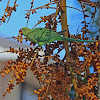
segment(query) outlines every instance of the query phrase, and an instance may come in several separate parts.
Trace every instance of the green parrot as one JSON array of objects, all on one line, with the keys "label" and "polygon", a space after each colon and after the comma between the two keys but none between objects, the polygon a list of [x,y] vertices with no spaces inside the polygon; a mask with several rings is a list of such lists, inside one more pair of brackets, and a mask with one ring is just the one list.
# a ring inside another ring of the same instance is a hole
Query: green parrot
[{"label": "green parrot", "polygon": [[61,34],[64,34],[65,31],[68,31],[66,30],[59,32],[55,32],[54,30],[45,28],[37,28],[33,29],[33,30],[26,27],[24,27],[20,29],[19,32],[22,32],[23,35],[27,37],[26,38],[32,42],[34,42],[38,44],[39,44],[40,47],[45,44],[50,43],[56,40],[59,41],[70,41],[85,42],[94,42],[94,40],[82,40],[70,38],[62,37]]}]

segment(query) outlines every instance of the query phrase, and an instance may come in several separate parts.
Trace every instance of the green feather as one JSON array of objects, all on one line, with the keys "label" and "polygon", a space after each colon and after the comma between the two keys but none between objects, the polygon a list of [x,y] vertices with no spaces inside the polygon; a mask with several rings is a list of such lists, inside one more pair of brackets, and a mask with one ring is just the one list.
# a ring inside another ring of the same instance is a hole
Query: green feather
[{"label": "green feather", "polygon": [[45,28],[37,28],[33,29],[33,30],[26,27],[24,27],[23,29],[22,27],[22,32],[25,37],[26,35],[26,38],[32,42],[38,43],[40,47],[41,46],[45,44],[50,43],[56,40],[59,41],[70,41],[85,42],[94,42],[94,40],[82,40],[70,38],[63,37],[59,34],[63,34],[66,30],[59,32],[55,32],[54,30]]}]

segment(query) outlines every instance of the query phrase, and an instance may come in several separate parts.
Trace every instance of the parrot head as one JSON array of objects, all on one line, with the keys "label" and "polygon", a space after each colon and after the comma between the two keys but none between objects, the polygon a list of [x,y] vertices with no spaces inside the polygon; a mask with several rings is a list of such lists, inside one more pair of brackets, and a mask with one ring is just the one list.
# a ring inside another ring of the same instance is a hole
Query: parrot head
[{"label": "parrot head", "polygon": [[24,27],[20,29],[19,32],[22,32],[22,35],[27,36],[27,34],[32,30],[26,27]]}]

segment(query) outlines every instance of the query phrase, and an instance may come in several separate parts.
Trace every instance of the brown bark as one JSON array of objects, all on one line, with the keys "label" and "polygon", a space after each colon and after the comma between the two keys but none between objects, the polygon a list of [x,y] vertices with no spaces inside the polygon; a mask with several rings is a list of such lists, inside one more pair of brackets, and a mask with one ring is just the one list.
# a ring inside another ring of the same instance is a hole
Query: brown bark
[{"label": "brown bark", "polygon": [[[61,15],[61,19],[62,31],[65,30],[68,30],[67,15],[66,17],[67,13],[66,15],[66,0],[61,0],[60,2],[61,10],[62,8]],[[75,75],[73,70],[70,66],[69,64],[69,68],[72,78],[71,77],[72,81],[72,82],[74,86],[74,88],[76,95],[76,99],[78,99],[78,94],[76,90],[77,86],[75,79],[74,75],[75,77]],[[70,53],[68,43],[67,41],[64,41],[64,44],[66,52],[67,60],[71,59],[70,58]],[[63,36],[68,38],[68,31],[66,31],[64,35]]]}]

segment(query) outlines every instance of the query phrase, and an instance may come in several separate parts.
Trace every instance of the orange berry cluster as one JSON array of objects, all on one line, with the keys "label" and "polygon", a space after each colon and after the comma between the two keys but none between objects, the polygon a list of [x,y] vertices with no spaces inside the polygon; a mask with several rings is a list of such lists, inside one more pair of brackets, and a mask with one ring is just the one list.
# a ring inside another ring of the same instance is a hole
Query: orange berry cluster
[{"label": "orange berry cluster", "polygon": [[31,70],[35,73],[34,74],[39,81],[41,85],[42,83],[43,87],[37,91],[35,89],[34,94],[35,92],[38,96],[38,99],[40,100],[47,99],[45,100],[50,100],[49,94],[50,96],[51,94],[51,98],[55,98],[57,100],[66,100],[70,98],[69,94],[66,92],[67,90],[70,91],[71,78],[68,72],[63,68],[65,66],[66,68],[66,64],[62,66],[62,63],[59,63],[59,60],[55,59],[58,61],[54,64],[46,65],[41,65],[43,64],[38,61],[37,62],[38,67],[37,65],[37,68],[35,63],[36,63],[35,61],[34,63],[35,64],[31,66]]},{"label": "orange berry cluster", "polygon": [[93,61],[94,71],[98,71],[96,72],[100,73],[100,51],[98,51],[94,53],[93,56]]},{"label": "orange berry cluster", "polygon": [[[0,26],[1,25],[3,21],[4,23],[7,17],[11,18],[10,17],[12,13],[12,11],[16,11],[16,7],[19,5],[16,4],[17,0],[14,1],[14,3],[13,7],[10,7],[9,4],[10,0],[8,0],[6,8],[4,14],[0,20],[1,20]],[[6,15],[6,13],[7,13],[7,14]],[[8,20],[9,20],[9,19],[8,18]]]},{"label": "orange berry cluster", "polygon": [[[37,9],[43,9],[43,8],[49,9],[50,8],[50,9],[56,9],[56,13],[53,13],[47,16],[40,17],[42,20],[38,21],[38,23],[33,28],[36,27],[37,25],[40,24],[41,22],[47,22],[45,23],[46,26],[45,26],[45,28],[49,28],[50,29],[56,30],[57,26],[57,24],[61,22],[61,16],[59,15],[60,7],[58,7],[58,9],[56,7],[50,7],[51,4],[56,4],[60,2],[59,0],[54,0],[49,2],[50,2],[44,5],[36,8],[38,8],[32,9],[32,6],[30,10],[26,10],[29,11],[29,12],[26,13],[26,17],[24,17],[29,19],[30,13],[32,12],[33,15],[34,13],[38,13],[36,12]],[[59,15],[58,19],[59,21],[56,20],[58,14]],[[31,4],[33,4],[33,2]],[[58,6],[60,6],[58,5]],[[53,26],[53,27],[52,27]]]},{"label": "orange berry cluster", "polygon": [[3,95],[3,98],[5,96],[7,92],[10,93],[11,92],[10,89],[11,91],[14,87],[13,83],[16,78],[16,84],[20,84],[20,82],[24,82],[24,79],[26,75],[26,70],[29,68],[27,66],[29,65],[27,63],[14,61],[10,60],[12,61],[8,61],[5,65],[5,66],[0,72],[0,73],[2,76],[3,78],[5,74],[10,74],[8,73],[12,72],[14,73],[11,73],[11,77],[12,75],[13,79],[11,79],[9,85],[8,83],[9,86]]},{"label": "orange berry cluster", "polygon": [[14,89],[14,84],[10,83],[8,83],[9,87],[5,88],[8,90],[4,92],[6,93],[1,94],[3,95],[3,97],[7,94],[8,93],[6,92],[11,93],[11,90]]},{"label": "orange berry cluster", "polygon": [[16,37],[13,36],[12,38],[17,39],[17,42],[23,43],[22,42],[24,38],[27,42],[27,39],[22,37],[22,34],[21,36],[19,31],[19,35]]},{"label": "orange berry cluster", "polygon": [[98,99],[95,93],[98,91],[96,89],[95,92],[93,88],[96,86],[98,79],[96,76],[96,74],[93,75],[92,73],[92,77],[94,78],[90,78],[89,77],[88,82],[86,85],[82,86],[80,86],[82,87],[77,89],[77,90],[79,94],[80,97],[82,98],[84,96],[89,100],[98,100]]}]

